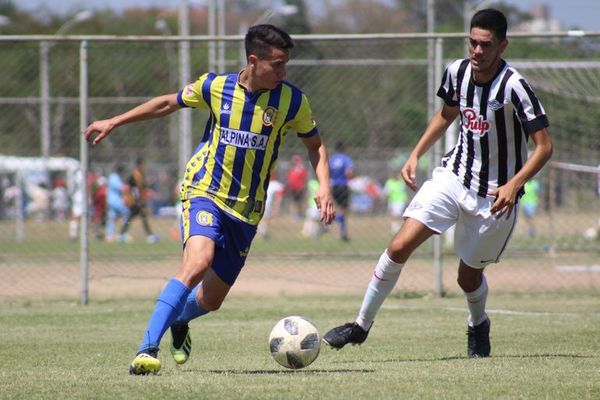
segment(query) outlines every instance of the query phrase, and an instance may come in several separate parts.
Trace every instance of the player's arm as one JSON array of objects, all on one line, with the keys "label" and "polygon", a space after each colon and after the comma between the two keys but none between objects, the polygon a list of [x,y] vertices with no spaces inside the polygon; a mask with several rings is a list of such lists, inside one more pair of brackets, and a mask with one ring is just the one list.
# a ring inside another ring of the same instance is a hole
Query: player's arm
[{"label": "player's arm", "polygon": [[319,186],[315,194],[314,199],[317,208],[320,212],[320,220],[326,224],[331,224],[335,217],[335,210],[333,197],[330,185],[330,173],[327,149],[319,134],[301,139],[308,150],[309,159],[315,171]]},{"label": "player's arm", "polygon": [[512,177],[505,185],[499,187],[495,190],[488,193],[488,194],[497,198],[496,199],[490,211],[499,218],[506,213],[509,218],[516,202],[517,196],[519,192],[526,182],[538,173],[551,157],[553,150],[553,146],[551,138],[546,128],[543,128],[530,134],[535,147],[531,155],[519,172]]},{"label": "player's arm", "polygon": [[177,93],[156,97],[124,113],[108,119],[96,121],[89,125],[85,132],[85,137],[88,142],[91,141],[93,145],[97,144],[108,136],[114,128],[122,125],[139,121],[162,117],[171,113],[181,108],[177,100]]},{"label": "player's arm", "polygon": [[401,175],[406,183],[413,191],[417,191],[416,177],[418,162],[419,158],[428,151],[431,146],[438,140],[456,118],[459,114],[459,110],[458,106],[451,106],[445,105],[439,110],[438,110],[429,123],[425,131],[409,156],[401,171]]}]

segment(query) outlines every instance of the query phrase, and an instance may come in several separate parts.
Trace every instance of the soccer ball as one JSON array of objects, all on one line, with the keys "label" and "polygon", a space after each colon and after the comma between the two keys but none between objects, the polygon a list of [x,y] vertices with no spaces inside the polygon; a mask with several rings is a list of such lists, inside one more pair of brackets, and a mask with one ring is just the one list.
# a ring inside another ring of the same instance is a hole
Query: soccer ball
[{"label": "soccer ball", "polygon": [[311,364],[318,356],[320,349],[321,338],[317,329],[314,324],[305,318],[300,316],[289,316],[280,320],[273,328],[270,334],[269,343],[271,354],[275,361],[286,368],[295,369],[303,368]]}]

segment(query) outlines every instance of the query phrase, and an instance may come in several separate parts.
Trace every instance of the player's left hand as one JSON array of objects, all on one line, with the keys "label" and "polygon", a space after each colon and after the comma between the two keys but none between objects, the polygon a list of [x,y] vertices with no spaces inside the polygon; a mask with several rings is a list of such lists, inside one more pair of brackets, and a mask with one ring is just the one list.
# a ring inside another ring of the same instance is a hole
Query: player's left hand
[{"label": "player's left hand", "polygon": [[335,218],[336,213],[335,209],[333,196],[330,188],[327,186],[320,185],[318,189],[315,194],[314,199],[316,206],[320,213],[320,221],[327,225],[331,224]]},{"label": "player's left hand", "polygon": [[507,220],[512,213],[514,206],[515,206],[517,194],[519,190],[518,186],[510,182],[509,182],[504,185],[499,187],[495,190],[489,192],[488,195],[495,197],[495,201],[490,210],[492,214],[496,216],[498,219],[505,215],[506,215]]},{"label": "player's left hand", "polygon": [[96,121],[89,125],[84,134],[86,141],[91,142],[93,146],[98,143],[107,137],[110,133],[114,127],[114,125],[111,120],[99,120],[101,121]]}]

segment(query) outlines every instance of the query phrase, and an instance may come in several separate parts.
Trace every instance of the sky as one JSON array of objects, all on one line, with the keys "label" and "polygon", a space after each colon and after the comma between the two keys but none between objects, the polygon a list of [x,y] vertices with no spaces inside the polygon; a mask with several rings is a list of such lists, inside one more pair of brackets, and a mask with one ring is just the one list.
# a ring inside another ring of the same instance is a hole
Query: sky
[{"label": "sky", "polygon": [[[550,6],[550,17],[560,21],[564,31],[576,26],[586,31],[600,31],[600,0],[502,0],[506,3],[511,4],[526,12],[532,5],[542,3]],[[110,8],[118,10],[133,6],[159,6],[170,5],[174,7],[180,5],[180,0],[20,0],[16,3],[23,9],[34,10],[40,6],[66,14],[85,9],[103,9]],[[320,0],[306,0],[309,7],[317,7]],[[204,2],[200,0],[189,0],[191,4]]]}]

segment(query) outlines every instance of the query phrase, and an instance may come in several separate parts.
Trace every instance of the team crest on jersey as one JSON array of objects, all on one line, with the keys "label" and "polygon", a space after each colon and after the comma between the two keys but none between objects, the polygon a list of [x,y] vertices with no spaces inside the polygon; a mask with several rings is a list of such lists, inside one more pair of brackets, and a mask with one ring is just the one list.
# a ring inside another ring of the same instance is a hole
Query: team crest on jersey
[{"label": "team crest on jersey", "polygon": [[480,136],[484,136],[490,129],[491,125],[487,120],[484,120],[482,116],[477,114],[474,108],[467,108],[463,110],[464,125],[463,123],[464,129],[474,132],[478,133]]},{"label": "team crest on jersey", "polygon": [[199,225],[206,226],[212,226],[213,224],[213,215],[210,213],[205,211],[201,211],[196,214],[196,221]]},{"label": "team crest on jersey", "polygon": [[488,107],[493,111],[497,111],[501,109],[504,105],[503,103],[495,99],[492,99],[492,100],[488,102]]},{"label": "team crest on jersey", "polygon": [[194,84],[192,83],[191,83],[187,85],[184,90],[186,96],[191,96],[193,93],[193,88]]},{"label": "team crest on jersey", "polygon": [[277,110],[273,107],[269,106],[264,110],[262,118],[263,122],[263,124],[267,126],[271,126],[275,123],[277,112]]}]

